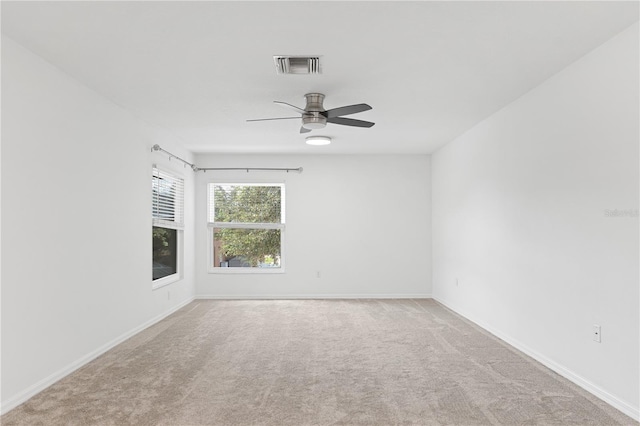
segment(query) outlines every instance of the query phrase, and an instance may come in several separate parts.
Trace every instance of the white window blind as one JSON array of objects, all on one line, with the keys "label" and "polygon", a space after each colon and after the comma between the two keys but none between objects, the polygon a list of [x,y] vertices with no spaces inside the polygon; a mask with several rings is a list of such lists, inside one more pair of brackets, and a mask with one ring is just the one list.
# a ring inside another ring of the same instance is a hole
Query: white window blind
[{"label": "white window blind", "polygon": [[152,188],[152,216],[154,226],[158,226],[175,229],[184,229],[184,180],[176,175],[162,170],[155,166],[153,167]]}]

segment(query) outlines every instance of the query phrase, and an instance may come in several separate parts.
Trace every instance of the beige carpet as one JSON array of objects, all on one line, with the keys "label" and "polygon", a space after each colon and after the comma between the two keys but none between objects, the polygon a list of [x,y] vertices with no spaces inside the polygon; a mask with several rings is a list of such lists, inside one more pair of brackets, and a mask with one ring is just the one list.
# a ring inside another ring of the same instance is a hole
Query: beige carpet
[{"label": "beige carpet", "polygon": [[117,347],[2,417],[2,425],[394,425],[612,425],[637,423],[433,301],[429,300],[301,300],[293,301],[197,301]]}]

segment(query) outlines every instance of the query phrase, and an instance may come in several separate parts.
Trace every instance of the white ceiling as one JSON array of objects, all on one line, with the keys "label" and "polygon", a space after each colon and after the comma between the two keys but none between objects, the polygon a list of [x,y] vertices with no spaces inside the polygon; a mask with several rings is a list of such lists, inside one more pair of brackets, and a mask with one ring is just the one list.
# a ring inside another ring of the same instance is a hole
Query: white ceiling
[{"label": "white ceiling", "polygon": [[[220,2],[2,2],[2,32],[104,96],[148,122],[170,131],[193,152],[283,153],[431,153],[638,20],[638,2],[630,2]],[[304,93],[325,93],[325,109],[368,102],[374,109],[349,117],[377,122],[369,129],[331,125],[311,133],[335,138],[329,147],[306,146],[297,120],[249,123],[244,119],[292,116],[290,111],[272,103],[275,99],[304,107]],[[276,75],[272,55],[323,55],[322,76]]]}]

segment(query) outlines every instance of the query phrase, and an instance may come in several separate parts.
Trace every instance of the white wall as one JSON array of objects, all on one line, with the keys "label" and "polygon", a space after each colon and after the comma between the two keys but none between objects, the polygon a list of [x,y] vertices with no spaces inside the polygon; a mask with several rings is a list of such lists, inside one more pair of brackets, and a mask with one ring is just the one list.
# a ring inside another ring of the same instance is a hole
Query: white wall
[{"label": "white wall", "polygon": [[160,130],[148,127],[121,109],[4,36],[2,46],[2,408],[4,412],[126,336],[191,299],[194,293],[193,268],[193,186],[193,172],[186,170],[187,228],[185,239],[187,273],[182,281],[154,291],[151,287],[151,235],[150,198],[151,163],[168,161],[149,149],[155,142],[182,154]]},{"label": "white wall", "polygon": [[[431,295],[430,184],[430,159],[427,155],[403,156],[291,155],[287,156],[199,155],[196,160],[198,167],[304,167],[303,173],[253,172],[216,172],[198,173],[196,184],[196,295],[207,297],[423,297]],[[206,200],[207,182],[286,182],[286,213],[285,274],[207,274],[207,253]]]},{"label": "white wall", "polygon": [[[638,24],[631,27],[432,155],[433,211],[433,294],[437,299],[556,369],[638,419],[639,383],[639,270],[638,217],[607,217],[604,210],[639,209],[639,109]],[[592,341],[593,324],[602,326],[602,344]]]}]

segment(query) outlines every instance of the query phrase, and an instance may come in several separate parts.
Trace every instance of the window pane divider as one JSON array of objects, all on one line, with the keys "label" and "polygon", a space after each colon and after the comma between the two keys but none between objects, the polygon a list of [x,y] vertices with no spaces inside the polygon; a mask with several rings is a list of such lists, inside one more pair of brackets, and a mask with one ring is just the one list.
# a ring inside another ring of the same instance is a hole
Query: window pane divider
[{"label": "window pane divider", "polygon": [[156,227],[161,227],[171,229],[182,230],[184,229],[184,225],[175,222],[162,220],[154,219],[152,221],[152,225]]},{"label": "window pane divider", "polygon": [[207,227],[211,228],[250,229],[284,229],[284,223],[249,223],[227,222],[209,222]]}]

